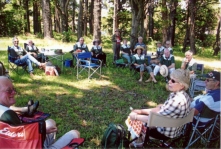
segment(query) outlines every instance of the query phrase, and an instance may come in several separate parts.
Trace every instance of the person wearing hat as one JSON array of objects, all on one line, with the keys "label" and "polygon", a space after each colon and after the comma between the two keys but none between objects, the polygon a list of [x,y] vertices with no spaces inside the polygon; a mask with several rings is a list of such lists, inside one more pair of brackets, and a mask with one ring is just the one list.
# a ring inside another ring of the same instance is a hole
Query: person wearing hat
[{"label": "person wearing hat", "polygon": [[190,50],[189,50],[185,52],[185,57],[182,62],[181,67],[181,69],[185,69],[189,70],[190,74],[194,74],[195,70],[196,72],[197,67],[197,63],[195,59],[193,57],[193,52]]},{"label": "person wearing hat", "polygon": [[154,83],[158,83],[157,82],[153,74],[153,71],[150,65],[149,67],[148,64],[146,63],[148,63],[147,59],[146,59],[144,54],[141,53],[145,50],[144,49],[142,46],[137,46],[134,50],[136,54],[132,56],[134,57],[131,59],[133,59],[132,63],[135,68],[138,69],[139,69],[140,73],[140,79],[137,81],[142,82],[143,78],[144,71],[147,70],[148,72],[149,74],[150,72],[150,78],[144,82],[148,82],[153,81]]},{"label": "person wearing hat", "polygon": [[132,54],[131,56],[132,51],[130,45],[127,44],[127,39],[123,39],[123,44],[121,46],[121,54],[123,58],[127,59],[128,64],[130,65],[131,64]]},{"label": "person wearing hat", "polygon": [[119,59],[120,55],[120,50],[122,38],[120,32],[120,31],[121,30],[117,29],[116,28],[115,33],[112,37],[112,41],[113,43],[112,48],[114,57],[113,55],[113,63],[115,63],[115,61]]},{"label": "person wearing hat", "polygon": [[102,51],[102,47],[100,45],[100,41],[97,39],[96,39],[93,41],[93,45],[91,49],[92,57],[98,59],[100,59],[102,61],[102,65],[105,66],[106,66],[106,54]]},{"label": "person wearing hat", "polygon": [[138,39],[138,43],[135,44],[135,48],[138,46],[142,46],[144,50],[143,49],[142,54],[145,54],[146,56],[147,52],[147,47],[143,42],[143,37],[139,36]]},{"label": "person wearing hat", "polygon": [[[145,130],[142,130],[144,123],[148,123],[148,120],[150,111],[153,112],[159,113],[161,115],[176,119],[182,118],[187,116],[191,110],[190,106],[191,102],[191,98],[189,96],[186,92],[188,90],[189,84],[189,72],[185,70],[179,69],[174,70],[170,75],[170,79],[168,87],[171,93],[169,95],[167,99],[164,103],[159,105],[154,108],[146,109],[135,109],[130,113],[128,117],[129,117],[126,121],[127,126],[130,131],[132,137],[139,137],[142,131],[146,133]],[[151,136],[154,138],[167,137],[168,139],[170,138],[174,138],[180,135],[183,126],[177,128],[169,127],[164,128],[155,126],[149,130],[150,137]]]},{"label": "person wearing hat", "polygon": [[76,55],[77,53],[84,52],[89,52],[87,45],[84,43],[84,38],[82,37],[80,37],[78,42],[73,46],[73,50],[72,50],[69,52]]},{"label": "person wearing hat", "polygon": [[171,52],[167,49],[164,50],[164,55],[161,57],[159,65],[156,65],[154,69],[154,76],[156,76],[159,71],[160,70],[162,65],[165,65],[167,68],[167,69],[163,69],[166,67],[162,67],[163,71],[160,72],[168,71],[166,70],[168,69],[169,73],[168,72],[166,77],[166,75],[162,75],[166,78],[166,81],[168,81],[168,74],[169,74],[173,72],[175,69],[175,59],[173,55],[169,53]]},{"label": "person wearing hat", "polygon": [[[195,97],[192,102],[190,107],[195,109],[194,115],[197,115],[202,112],[203,108],[206,106],[211,110],[216,112],[220,112],[220,72],[216,71],[212,71],[205,75],[206,79],[205,81],[207,93],[204,95],[200,95]],[[199,124],[201,126],[203,126],[208,123],[211,119],[207,118],[201,118]],[[194,118],[196,118],[195,116]]]}]

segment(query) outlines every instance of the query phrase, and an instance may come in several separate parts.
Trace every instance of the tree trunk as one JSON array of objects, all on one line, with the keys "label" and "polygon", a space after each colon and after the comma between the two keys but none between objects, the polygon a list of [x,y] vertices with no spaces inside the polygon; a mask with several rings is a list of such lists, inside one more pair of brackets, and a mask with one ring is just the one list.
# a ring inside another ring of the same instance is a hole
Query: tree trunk
[{"label": "tree trunk", "polygon": [[93,13],[94,9],[94,0],[91,0],[89,8],[89,15],[90,13],[89,20],[89,30],[90,34],[93,34],[93,27],[94,29],[93,25],[94,19],[94,14],[93,16],[94,12]]},{"label": "tree trunk", "polygon": [[150,3],[148,6],[149,19],[148,17],[149,23],[148,27],[149,33],[149,37],[152,37],[153,38],[154,33],[153,35],[154,23],[154,17],[153,19],[154,15],[154,3]]},{"label": "tree trunk", "polygon": [[75,32],[76,29],[75,24],[75,14],[76,4],[76,0],[73,0],[72,7],[73,7],[72,14],[72,32]]},{"label": "tree trunk", "polygon": [[59,12],[61,21],[61,32],[67,32],[68,30],[68,5],[70,0],[58,0],[54,1],[56,2],[56,7]]},{"label": "tree trunk", "polygon": [[34,1],[33,2],[33,26],[34,34],[41,33],[41,26],[40,15],[40,11],[39,6],[40,8],[40,2],[36,0]]},{"label": "tree trunk", "polygon": [[130,0],[131,9],[132,13],[132,22],[131,33],[130,37],[131,36],[130,40],[131,48],[133,49],[137,41],[137,39],[139,31],[139,26],[141,23],[142,22],[143,24],[144,14],[144,0]]},{"label": "tree trunk", "polygon": [[52,24],[51,15],[50,0],[42,0],[42,10],[43,22],[44,38],[51,38],[53,37],[52,32]]},{"label": "tree trunk", "polygon": [[118,29],[118,15],[117,17],[118,11],[118,0],[114,0],[114,10],[113,23],[113,29],[112,33],[114,34],[116,29]]},{"label": "tree trunk", "polygon": [[221,21],[221,17],[219,17],[219,20],[217,30],[216,37],[216,41],[213,46],[213,50],[214,50],[213,56],[217,56],[218,54],[221,50],[221,46],[220,43],[221,45],[220,40],[220,33],[221,29],[220,31]]},{"label": "tree trunk", "polygon": [[25,32],[30,32],[30,26],[29,13],[29,5],[28,0],[23,0],[23,4],[25,12],[24,16],[25,24],[25,29],[24,27]]},{"label": "tree trunk", "polygon": [[189,1],[190,13],[190,38],[189,36],[190,42],[190,49],[192,50],[193,54],[196,54],[195,39],[195,24],[196,8],[196,0],[191,0]]},{"label": "tree trunk", "polygon": [[93,35],[93,39],[97,39],[101,40],[101,2],[103,1],[99,0],[94,0],[94,16],[93,14],[94,18],[94,26],[93,24],[94,28]]},{"label": "tree trunk", "polygon": [[62,32],[61,29],[61,24],[60,13],[58,9],[56,8],[58,7],[55,7],[55,11],[54,20],[54,28],[55,32],[61,33]]},{"label": "tree trunk", "polygon": [[170,24],[168,32],[169,33],[167,37],[167,40],[171,41],[172,46],[174,46],[175,33],[176,19],[176,10],[178,3],[178,1],[176,0],[171,0],[170,7],[170,12],[169,17],[170,17],[169,21],[170,19]]},{"label": "tree trunk", "polygon": [[162,20],[163,24],[162,25],[162,42],[165,43],[167,39],[167,35],[168,23],[168,12],[166,4],[166,0],[162,0],[162,9],[161,7]]},{"label": "tree trunk", "polygon": [[83,22],[83,18],[82,20],[83,12],[83,0],[79,0],[79,6],[78,21],[78,26],[77,31],[78,35],[77,35],[79,40],[80,36],[81,38],[83,34],[82,30],[84,29],[82,28]]},{"label": "tree trunk", "polygon": [[87,30],[88,16],[88,0],[85,0],[84,5],[84,13],[83,11],[84,15],[84,20],[83,18],[84,26],[84,30],[82,31],[84,31],[83,35],[86,36],[87,36]]},{"label": "tree trunk", "polygon": [[187,6],[186,16],[186,20],[184,21],[186,21],[185,25],[186,29],[186,31],[183,44],[182,52],[184,53],[186,51],[186,47],[189,46],[190,43],[189,38],[189,9],[191,9]]}]

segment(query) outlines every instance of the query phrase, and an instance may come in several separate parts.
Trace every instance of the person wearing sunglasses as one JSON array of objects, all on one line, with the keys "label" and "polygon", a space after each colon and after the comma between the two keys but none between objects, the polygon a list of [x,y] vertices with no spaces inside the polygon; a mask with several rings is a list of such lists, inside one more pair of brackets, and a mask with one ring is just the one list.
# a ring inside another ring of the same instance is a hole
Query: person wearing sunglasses
[{"label": "person wearing sunglasses", "polygon": [[[205,75],[206,79],[205,81],[207,93],[205,95],[201,95],[197,96],[194,98],[192,104],[191,102],[191,107],[195,109],[195,111],[194,115],[197,115],[202,112],[205,106],[206,106],[211,110],[216,112],[220,112],[220,72],[216,71],[212,71]],[[199,124],[201,126],[203,126],[207,124],[211,119],[209,118],[201,118]]]},{"label": "person wearing sunglasses", "polygon": [[[131,136],[138,137],[140,136],[141,132],[147,133],[145,131],[144,123],[148,123],[148,116],[150,112],[150,111],[159,113],[161,115],[176,119],[185,117],[189,114],[190,110],[191,99],[187,93],[186,92],[189,86],[189,72],[185,70],[180,69],[176,69],[170,74],[170,78],[171,78],[168,83],[168,87],[171,93],[169,95],[164,103],[159,105],[155,108],[147,109],[138,109],[132,110],[132,111],[129,115],[127,120],[126,121],[127,127],[128,125],[128,130],[130,130]],[[164,128],[158,127],[156,125],[156,127],[150,130],[150,136],[157,138],[162,137],[175,138],[173,137],[179,136],[182,127],[178,128],[168,127]],[[139,128],[141,129],[136,129]]]},{"label": "person wearing sunglasses", "polygon": [[[0,88],[0,121],[2,121],[11,125],[18,125],[22,124],[16,112],[10,109],[10,106],[14,105],[16,102],[15,98],[16,92],[12,83],[11,80],[4,76],[0,76],[0,83],[1,81]],[[70,143],[74,138],[78,138],[81,136],[80,135],[79,131],[75,130],[72,130],[68,132],[56,141],[54,139],[57,131],[57,127],[55,121],[51,119],[49,119],[45,121],[46,123],[46,137],[44,143],[44,148],[48,148],[52,149],[53,148],[57,148],[59,149],[64,147]]]},{"label": "person wearing sunglasses", "polygon": [[19,46],[19,41],[17,37],[14,37],[12,41],[13,41],[13,46],[8,48],[10,49],[9,50],[10,56],[14,57],[15,59],[14,63],[17,65],[26,63],[28,67],[28,71],[29,71],[31,77],[33,77],[34,73],[33,75],[33,70],[32,63],[33,63],[40,67],[38,68],[44,69],[45,67],[45,63],[41,63],[38,61],[30,54]]}]

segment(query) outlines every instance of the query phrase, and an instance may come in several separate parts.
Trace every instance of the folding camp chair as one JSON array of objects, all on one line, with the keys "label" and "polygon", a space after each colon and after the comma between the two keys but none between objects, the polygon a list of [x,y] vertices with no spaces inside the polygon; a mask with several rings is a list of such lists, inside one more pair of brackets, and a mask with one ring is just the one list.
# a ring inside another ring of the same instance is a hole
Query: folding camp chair
[{"label": "folding camp chair", "polygon": [[[163,116],[155,112],[150,112],[148,120],[146,134],[144,142],[144,147],[148,146],[151,144],[157,145],[159,147],[172,147],[173,144],[182,139],[184,139],[183,147],[184,146],[186,146],[185,141],[186,143],[186,133],[188,129],[189,123],[192,122],[194,113],[194,109],[192,109],[189,114],[185,117],[176,119]],[[183,129],[178,137],[171,139],[167,137],[163,138],[164,137],[158,138],[152,138],[150,132],[149,134],[151,126],[152,127],[178,127],[183,126]],[[160,144],[159,142],[160,140]],[[169,141],[170,140],[172,141]]]},{"label": "folding camp chair", "polygon": [[197,70],[195,74],[193,74],[195,75],[191,77],[189,91],[191,97],[193,98],[195,93],[195,92],[204,91],[205,91],[206,85],[204,80],[202,80],[202,77],[204,69],[204,64],[197,64]]},{"label": "folding camp chair", "polygon": [[8,53],[8,58],[9,72],[10,70],[16,72],[17,74],[21,74],[19,71],[19,67],[22,67],[23,72],[28,72],[26,68],[27,68],[27,64],[25,63],[21,63],[17,64],[13,63],[15,62],[16,59],[17,61],[17,55],[13,48],[12,48],[8,46],[8,51],[7,49]]},{"label": "folding camp chair", "polygon": [[[99,77],[101,77],[101,73],[102,61],[97,59],[92,59],[91,56],[91,52],[85,52],[81,53],[78,53],[75,57],[77,61],[77,79],[79,78],[79,74],[83,72],[85,69],[88,73],[88,79],[89,79],[95,74],[99,75]],[[93,60],[94,62],[91,61]]]},{"label": "folding camp chair", "polygon": [[[1,121],[0,122],[0,148],[6,148],[10,149],[14,148],[16,149],[21,148],[25,148],[29,149],[34,148],[43,149],[44,146],[43,146],[45,138],[46,138],[46,128],[45,121],[43,120],[41,121],[40,121],[32,123],[26,123],[18,125],[10,125]],[[77,139],[73,139],[68,145],[61,149],[69,149],[78,148],[79,145],[83,144],[84,140],[83,138],[75,138]]]},{"label": "folding camp chair", "polygon": [[[212,141],[214,141],[220,138],[220,112],[217,112],[210,110],[205,104],[204,108],[201,113],[199,113],[196,117],[196,119],[194,116],[194,120],[192,124],[192,131],[191,136],[188,143],[187,147],[186,147],[187,149],[198,141],[200,140],[204,147],[207,147],[208,143],[209,143]],[[204,118],[208,118],[211,119],[206,125],[202,125],[199,120]]]}]

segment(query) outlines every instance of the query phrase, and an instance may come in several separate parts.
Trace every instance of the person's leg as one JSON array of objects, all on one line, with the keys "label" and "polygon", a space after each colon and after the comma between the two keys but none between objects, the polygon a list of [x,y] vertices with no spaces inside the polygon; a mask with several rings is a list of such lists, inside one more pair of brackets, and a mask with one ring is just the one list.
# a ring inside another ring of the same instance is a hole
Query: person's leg
[{"label": "person's leg", "polygon": [[120,57],[120,44],[117,44],[116,49],[116,54],[118,60]]},{"label": "person's leg", "polygon": [[144,65],[142,63],[140,66],[140,77],[139,82],[142,82],[143,78],[144,69]]},{"label": "person's leg", "polygon": [[[41,63],[36,60],[32,55],[28,54],[24,55],[27,57],[28,57],[29,60],[39,66],[41,66]],[[23,55],[23,57],[24,57],[24,56]]]},{"label": "person's leg", "polygon": [[156,76],[160,69],[160,66],[158,65],[156,65],[153,72],[154,74],[154,76]]},{"label": "person's leg", "polygon": [[[65,134],[54,143],[48,146],[47,148],[50,149],[60,149],[64,147],[70,143],[72,139],[73,140],[74,138],[78,138],[80,137],[80,133],[76,130],[72,130],[70,131]],[[47,143],[53,142],[52,136],[50,136],[50,138],[46,141],[48,141]]]},{"label": "person's leg", "polygon": [[157,83],[156,79],[155,79],[153,71],[151,67],[152,66],[147,66],[146,68],[150,75],[150,77],[146,82],[154,81],[152,82]]},{"label": "person's leg", "polygon": [[126,59],[127,59],[128,64],[130,64],[131,63],[130,56],[126,54],[122,54],[122,57]]},{"label": "person's leg", "polygon": [[116,59],[117,61],[116,57],[117,59],[116,52],[116,47],[117,49],[116,44],[113,44],[113,48],[112,46],[113,52],[113,60],[114,64]]},{"label": "person's leg", "polygon": [[26,61],[26,63],[28,67],[28,71],[30,74],[33,73],[33,69],[32,64],[30,60],[30,59],[27,58]]}]

